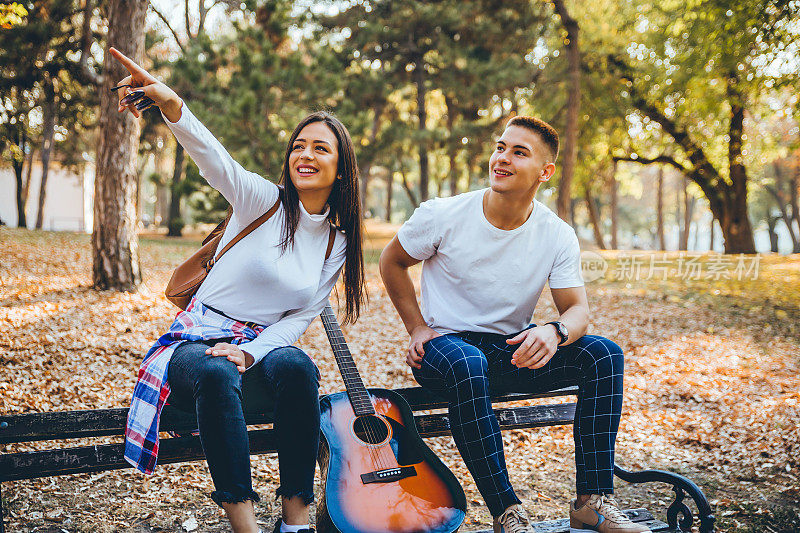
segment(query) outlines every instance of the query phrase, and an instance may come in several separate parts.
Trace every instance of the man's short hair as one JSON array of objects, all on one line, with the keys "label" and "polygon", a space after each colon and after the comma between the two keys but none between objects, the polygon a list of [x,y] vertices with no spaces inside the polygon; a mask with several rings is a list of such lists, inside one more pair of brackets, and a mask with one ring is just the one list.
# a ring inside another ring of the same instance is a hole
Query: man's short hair
[{"label": "man's short hair", "polygon": [[550,125],[541,119],[529,116],[515,116],[508,121],[505,127],[513,126],[517,126],[525,128],[538,134],[550,151],[554,163],[559,150],[559,136],[556,130]]}]

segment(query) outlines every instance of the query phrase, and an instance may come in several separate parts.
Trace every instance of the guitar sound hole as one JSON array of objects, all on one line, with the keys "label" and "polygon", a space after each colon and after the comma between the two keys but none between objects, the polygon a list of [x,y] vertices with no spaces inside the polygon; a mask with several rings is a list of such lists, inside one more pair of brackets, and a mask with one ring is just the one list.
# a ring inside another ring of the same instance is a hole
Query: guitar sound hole
[{"label": "guitar sound hole", "polygon": [[389,427],[383,419],[376,416],[371,415],[358,417],[354,420],[353,427],[354,434],[360,440],[368,444],[376,445],[385,441],[389,435]]}]

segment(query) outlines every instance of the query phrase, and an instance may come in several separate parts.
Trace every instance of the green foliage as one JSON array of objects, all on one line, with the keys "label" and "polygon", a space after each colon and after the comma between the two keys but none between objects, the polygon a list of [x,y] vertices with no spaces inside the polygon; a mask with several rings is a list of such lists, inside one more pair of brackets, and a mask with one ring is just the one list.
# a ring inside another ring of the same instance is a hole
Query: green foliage
[{"label": "green foliage", "polygon": [[[486,185],[486,165],[494,136],[513,113],[539,116],[564,132],[568,81],[564,26],[548,2],[475,0],[358,0],[330,3],[277,0],[226,0],[212,6],[214,27],[202,27],[193,16],[189,28],[175,32],[182,42],[176,46],[171,32],[147,31],[147,46],[154,70],[174,89],[244,167],[277,182],[287,139],[295,124],[307,113],[321,108],[335,112],[351,131],[362,172],[393,176],[396,208],[407,212],[419,200],[420,150],[427,149],[432,192],[448,194],[453,183],[458,191]],[[688,169],[694,165],[686,148],[641,108],[641,101],[655,105],[701,152],[716,173],[711,186],[731,186],[731,126],[732,106],[742,106],[745,118],[740,159],[749,183],[771,184],[763,168],[796,148],[799,110],[797,0],[666,0],[662,2],[599,0],[590,4],[567,0],[568,9],[580,26],[582,93],[575,191],[590,190],[601,206],[606,205],[612,155],[668,156]],[[81,66],[83,3],[78,0],[31,0],[13,3],[0,10],[0,68],[0,128],[6,161],[19,156],[19,145],[12,142],[24,130],[29,144],[39,142],[43,79],[49,75],[57,86],[57,150],[60,160],[77,166],[96,144],[93,132],[97,102],[96,90],[85,78],[85,67],[97,71],[100,61],[90,53]],[[184,220],[219,220],[227,205],[186,160],[184,179],[175,190],[188,199]],[[144,162],[150,154],[171,153],[175,144],[156,109],[145,114],[140,151]],[[621,196],[649,188],[640,166],[622,165],[616,175]],[[620,223],[631,233],[652,226],[650,217],[620,203]],[[374,182],[368,210],[385,213],[386,183]],[[106,16],[102,5],[92,10],[92,40],[101,41]],[[423,94],[427,115],[422,129],[419,123],[418,94]],[[750,213],[765,213],[765,196]],[[559,187],[555,179],[546,188]]]},{"label": "green foliage", "polygon": [[[45,79],[51,79],[56,91],[56,151],[62,164],[67,167],[84,164],[83,154],[94,149],[94,138],[91,131],[96,121],[96,108],[99,102],[96,89],[87,77],[86,70],[91,72],[99,63],[87,53],[85,68],[80,63],[83,15],[82,2],[75,0],[38,0],[11,4],[3,8],[0,17],[1,34],[0,59],[0,121],[6,131],[25,125],[29,138],[38,140],[41,135],[41,107],[44,101],[43,86]],[[96,21],[102,16],[98,9],[89,13]]]},{"label": "green foliage", "polygon": [[[527,55],[542,31],[543,16],[530,2],[518,1],[495,4],[480,1],[431,3],[411,0],[354,3],[336,15],[316,17],[320,27],[315,37],[331,46],[344,67],[341,79],[344,85],[336,110],[352,124],[351,131],[363,147],[362,160],[394,170],[404,165],[401,154],[414,153],[419,142],[425,143],[433,157],[432,166],[434,183],[449,179],[448,174],[455,173],[460,177],[475,172],[476,163],[483,168],[492,133],[508,115],[516,91],[527,86],[538,70]],[[418,129],[416,85],[421,78],[426,96],[427,118],[424,131]],[[447,158],[458,165],[451,169]],[[417,78],[417,69],[425,74]]]}]

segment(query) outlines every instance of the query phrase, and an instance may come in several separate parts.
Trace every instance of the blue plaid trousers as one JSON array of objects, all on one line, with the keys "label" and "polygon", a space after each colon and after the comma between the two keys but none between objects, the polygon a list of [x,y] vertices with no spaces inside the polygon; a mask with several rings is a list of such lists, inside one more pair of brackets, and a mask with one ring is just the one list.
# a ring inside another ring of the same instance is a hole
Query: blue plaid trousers
[{"label": "blue plaid trousers", "polygon": [[575,445],[577,494],[613,494],[614,449],[622,405],[624,360],[621,348],[613,342],[601,336],[587,335],[568,345],[559,348],[549,362],[540,369],[517,368],[511,364],[511,356],[519,345],[509,345],[504,341],[516,335],[463,332],[439,336],[425,344],[421,369],[412,369],[416,379],[421,386],[448,400],[450,423],[454,440],[492,515],[498,517],[508,506],[520,502],[509,481],[499,424],[492,410],[490,392],[542,392],[575,385],[579,388],[573,431]]}]

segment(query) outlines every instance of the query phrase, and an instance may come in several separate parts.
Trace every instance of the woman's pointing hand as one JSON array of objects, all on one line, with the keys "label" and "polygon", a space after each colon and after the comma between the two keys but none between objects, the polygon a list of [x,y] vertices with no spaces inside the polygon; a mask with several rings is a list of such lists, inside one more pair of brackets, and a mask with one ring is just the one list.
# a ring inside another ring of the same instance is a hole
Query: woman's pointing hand
[{"label": "woman's pointing hand", "polygon": [[181,115],[182,101],[174,91],[158,80],[139,65],[116,49],[112,47],[109,51],[113,57],[119,61],[128,71],[129,75],[118,82],[115,88],[118,92],[119,102],[118,112],[124,112],[127,108],[136,118],[140,117],[142,111],[153,105],[157,105],[171,122],[177,122]]}]

